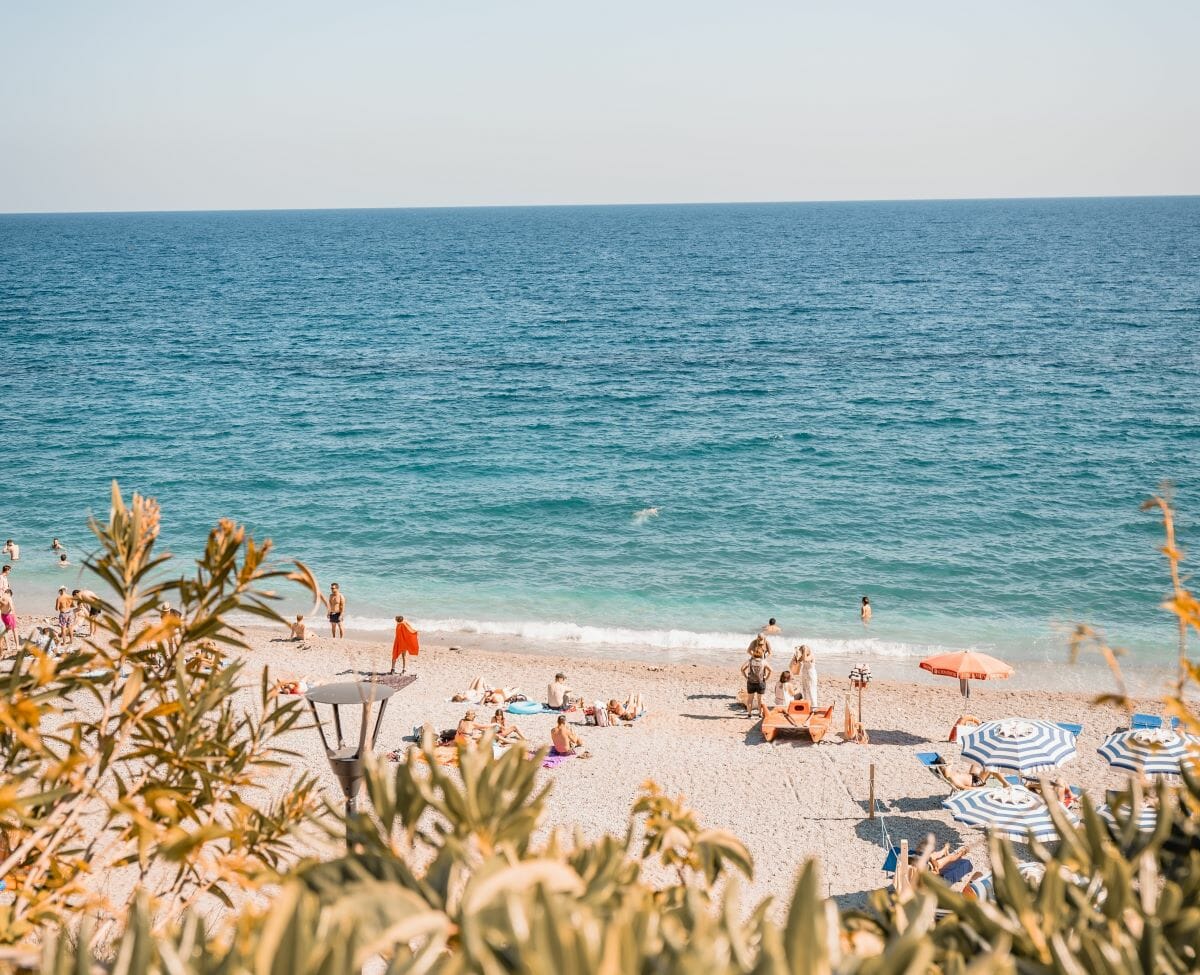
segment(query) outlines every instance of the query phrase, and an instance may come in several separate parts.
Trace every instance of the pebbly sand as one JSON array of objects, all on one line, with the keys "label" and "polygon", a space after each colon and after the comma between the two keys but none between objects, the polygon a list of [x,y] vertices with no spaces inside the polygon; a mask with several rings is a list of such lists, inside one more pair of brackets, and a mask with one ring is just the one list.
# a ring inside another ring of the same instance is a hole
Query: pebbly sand
[{"label": "pebbly sand", "polygon": [[[743,893],[749,904],[771,894],[786,903],[799,866],[811,856],[820,859],[827,889],[844,907],[859,904],[868,892],[885,884],[881,820],[867,818],[870,764],[876,765],[876,792],[891,839],[917,845],[931,832],[939,843],[968,844],[974,865],[987,869],[984,832],[955,823],[941,804],[950,790],[915,760],[917,751],[937,750],[959,766],[958,747],[945,741],[961,704],[956,681],[929,677],[918,684],[876,680],[865,693],[864,718],[872,742],[866,746],[841,741],[844,699],[850,692],[844,669],[819,671],[821,700],[838,704],[832,733],[819,746],[793,739],[768,744],[736,700],[743,651],[731,649],[728,668],[525,654],[486,646],[423,640],[423,650],[409,670],[419,678],[391,698],[379,742],[380,753],[403,747],[414,726],[430,721],[437,729],[453,728],[469,705],[447,700],[480,674],[493,686],[517,686],[532,699],[544,699],[546,686],[558,669],[586,700],[624,698],[631,689],[643,693],[649,713],[631,726],[585,727],[582,711],[568,714],[591,754],[542,773],[554,782],[547,808],[547,828],[579,826],[587,836],[624,831],[639,785],[651,778],[671,793],[683,793],[705,826],[731,830],[747,844],[755,862],[755,879]],[[1065,779],[1097,796],[1123,782],[1125,774],[1111,769],[1096,751],[1103,738],[1125,720],[1122,712],[1093,705],[1085,694],[1008,687],[1002,682],[975,683],[970,712],[982,719],[1021,717],[1083,722],[1077,757],[1064,767]],[[257,663],[268,665],[273,678],[300,677],[315,685],[388,670],[391,640],[317,637],[302,645],[283,641],[276,631],[249,631],[248,677],[258,677]],[[322,755],[315,730],[295,730],[288,742],[320,776],[330,798],[340,802],[340,791]],[[548,744],[553,714],[509,718],[535,744]],[[478,707],[480,721],[494,708]],[[1154,701],[1143,701],[1141,710],[1154,709]],[[271,790],[285,787],[282,775]]]}]

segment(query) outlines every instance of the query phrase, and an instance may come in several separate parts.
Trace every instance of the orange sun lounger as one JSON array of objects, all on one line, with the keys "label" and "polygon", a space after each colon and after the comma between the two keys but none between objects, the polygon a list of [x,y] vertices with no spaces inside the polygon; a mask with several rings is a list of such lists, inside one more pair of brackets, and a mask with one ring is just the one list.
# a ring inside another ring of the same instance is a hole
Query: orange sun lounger
[{"label": "orange sun lounger", "polygon": [[834,705],[813,709],[806,700],[791,701],[787,708],[782,707],[770,709],[762,720],[762,733],[765,740],[771,743],[778,733],[795,732],[806,734],[815,743],[821,741],[828,732],[832,724]]}]

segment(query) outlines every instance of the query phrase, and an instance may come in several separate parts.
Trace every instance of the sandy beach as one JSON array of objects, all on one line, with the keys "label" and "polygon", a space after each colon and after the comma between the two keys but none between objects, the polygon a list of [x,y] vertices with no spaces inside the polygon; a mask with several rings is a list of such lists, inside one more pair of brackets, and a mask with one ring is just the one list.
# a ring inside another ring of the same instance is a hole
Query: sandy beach
[{"label": "sandy beach", "polygon": [[[486,646],[429,641],[410,669],[419,678],[391,698],[379,744],[380,753],[403,747],[414,726],[430,721],[437,729],[452,728],[468,706],[448,699],[480,674],[492,685],[518,686],[532,699],[541,699],[556,670],[565,671],[572,687],[589,701],[642,692],[649,712],[632,726],[586,727],[581,711],[569,715],[591,754],[542,773],[553,782],[545,828],[578,826],[587,835],[624,831],[638,787],[650,778],[670,792],[684,794],[705,825],[731,830],[747,844],[755,861],[755,879],[746,892],[747,904],[768,896],[787,898],[800,863],[813,856],[821,861],[828,892],[844,906],[860,903],[868,892],[884,884],[881,820],[867,818],[870,764],[875,764],[879,804],[892,839],[918,844],[931,831],[939,843],[968,844],[974,865],[987,869],[984,833],[955,823],[941,804],[949,789],[918,764],[915,753],[935,749],[957,762],[958,748],[945,739],[961,708],[956,681],[932,679],[919,683],[876,680],[865,694],[864,718],[872,742],[867,746],[842,742],[843,700],[850,690],[844,673],[827,668],[819,674],[823,701],[838,701],[833,733],[819,745],[787,739],[769,745],[736,701],[743,651],[731,649],[728,668],[531,655]],[[1124,779],[1101,759],[1095,748],[1123,719],[1117,711],[1092,705],[1087,695],[991,684],[976,685],[971,712],[981,718],[1023,717],[1083,722],[1077,758],[1065,765],[1066,778],[1096,796]],[[260,666],[268,666],[273,677],[302,677],[315,686],[388,669],[390,644],[381,640],[314,638],[303,644],[287,643],[277,631],[248,631],[247,677],[256,685]],[[288,736],[306,767],[320,776],[329,797],[341,800],[313,729],[301,729]],[[533,743],[547,744],[552,714],[512,719]],[[286,774],[266,785],[274,792],[286,787]],[[480,707],[481,720],[492,710]]]}]

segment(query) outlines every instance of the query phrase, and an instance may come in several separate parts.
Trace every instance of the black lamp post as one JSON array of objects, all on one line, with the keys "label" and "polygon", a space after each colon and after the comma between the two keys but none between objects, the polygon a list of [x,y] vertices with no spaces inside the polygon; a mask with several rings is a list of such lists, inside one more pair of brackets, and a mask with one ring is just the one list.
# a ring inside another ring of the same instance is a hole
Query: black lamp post
[{"label": "black lamp post", "polygon": [[[370,739],[370,751],[375,748],[389,698],[394,694],[396,689],[382,684],[366,682],[344,682],[320,686],[308,691],[306,695],[330,765],[344,793],[347,818],[356,812],[357,798],[364,779],[364,762],[372,707],[377,700],[381,704]],[[361,706],[361,718],[357,746],[346,747],[339,707]],[[317,709],[316,704],[332,705],[337,748],[331,748]]]}]

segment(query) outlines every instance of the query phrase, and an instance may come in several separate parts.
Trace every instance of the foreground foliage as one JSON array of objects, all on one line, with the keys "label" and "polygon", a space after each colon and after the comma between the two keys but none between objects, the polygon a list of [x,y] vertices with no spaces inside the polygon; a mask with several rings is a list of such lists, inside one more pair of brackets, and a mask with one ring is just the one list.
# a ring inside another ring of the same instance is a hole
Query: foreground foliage
[{"label": "foreground foliage", "polygon": [[[367,774],[371,813],[327,824],[332,833],[346,832],[348,853],[328,861],[302,861],[286,872],[268,904],[244,905],[225,930],[208,930],[196,912],[157,928],[152,902],[139,900],[117,940],[106,946],[93,928],[49,927],[40,953],[11,961],[11,967],[57,975],[93,970],[123,975],[343,975],[373,961],[390,975],[702,973],[706,975],[958,973],[1179,973],[1200,970],[1200,781],[1187,773],[1179,790],[1153,789],[1158,815],[1153,832],[1139,832],[1132,818],[1148,798],[1142,782],[1111,798],[1119,825],[1110,827],[1087,799],[1077,828],[1054,809],[1063,842],[1054,850],[1035,842],[1029,849],[1043,876],[1027,880],[1008,841],[991,842],[995,901],[970,901],[925,872],[907,897],[876,891],[867,910],[842,913],[822,896],[817,864],[804,864],[785,912],[764,903],[748,911],[739,898],[740,880],[754,869],[746,848],[732,835],[703,828],[683,803],[646,783],[624,835],[589,839],[557,833],[537,839],[547,788],[539,785],[540,753],[531,760],[518,748],[494,759],[489,740],[460,754],[454,772],[437,764],[431,739],[397,765],[374,764]],[[1180,674],[1166,708],[1197,728],[1185,701],[1200,673],[1187,659],[1186,635],[1200,626],[1196,602],[1182,585],[1169,505],[1162,501],[1174,589],[1167,606],[1181,622]]]}]

